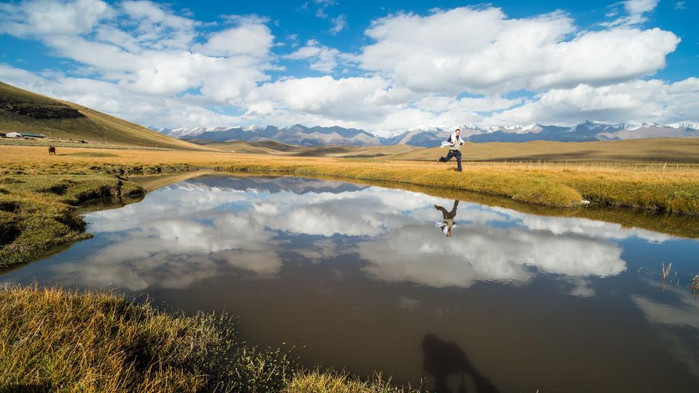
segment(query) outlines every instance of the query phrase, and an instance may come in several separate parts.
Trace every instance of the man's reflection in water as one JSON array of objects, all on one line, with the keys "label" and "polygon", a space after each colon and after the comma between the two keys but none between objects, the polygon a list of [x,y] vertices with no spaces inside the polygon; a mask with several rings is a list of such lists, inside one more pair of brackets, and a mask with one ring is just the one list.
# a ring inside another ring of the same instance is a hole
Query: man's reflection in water
[{"label": "man's reflection in water", "polygon": [[436,221],[437,225],[447,237],[451,237],[452,228],[455,224],[454,221],[459,201],[455,200],[451,211],[447,211],[443,206],[434,205],[435,209],[441,211],[443,216],[443,221]]},{"label": "man's reflection in water", "polygon": [[[453,342],[445,342],[433,334],[427,334],[422,341],[422,346],[424,358],[423,369],[425,376],[434,376],[434,387],[430,386],[431,378],[427,379],[427,388],[436,393],[463,393],[467,392],[488,393],[495,393],[499,391],[488,378],[478,372],[470,362],[463,349]],[[453,376],[452,380],[458,383],[456,390],[450,390],[449,381],[449,376]]]}]

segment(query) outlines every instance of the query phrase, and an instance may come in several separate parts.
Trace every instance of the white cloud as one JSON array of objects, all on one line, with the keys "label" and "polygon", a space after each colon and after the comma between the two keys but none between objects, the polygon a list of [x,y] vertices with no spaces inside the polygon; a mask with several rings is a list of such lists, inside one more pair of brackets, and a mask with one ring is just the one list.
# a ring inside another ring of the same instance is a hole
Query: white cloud
[{"label": "white cloud", "polygon": [[[617,19],[611,22],[603,23],[604,26],[618,26],[622,25],[627,26],[631,26],[641,24],[647,21],[649,19],[644,15],[654,10],[657,6],[659,0],[627,0],[620,3],[615,4],[616,6],[623,5],[624,10],[628,15]],[[615,12],[612,16],[616,15]]]},{"label": "white cloud", "polygon": [[[0,80],[4,81],[25,89],[42,93],[53,97],[57,97],[109,113],[116,114],[140,124],[174,128],[179,127],[183,124],[213,124],[220,125],[237,124],[242,120],[237,117],[219,114],[211,111],[195,103],[190,103],[185,100],[151,94],[145,95],[127,86],[122,86],[106,81],[82,78],[72,78],[64,76],[53,77],[48,79],[30,72],[0,64]],[[156,123],[154,116],[159,117]]]},{"label": "white cloud", "polygon": [[334,119],[358,118],[362,119],[371,118],[379,119],[386,111],[380,106],[382,97],[385,93],[386,81],[378,77],[366,78],[349,78],[335,79],[329,76],[324,77],[289,79],[265,84],[250,93],[249,100],[253,102],[267,100],[272,101],[283,107],[295,111],[320,115]]},{"label": "white cloud", "polygon": [[216,33],[211,36],[206,44],[201,47],[203,53],[215,56],[245,55],[259,58],[263,58],[267,56],[272,45],[274,38],[269,28],[263,24],[247,22],[237,27],[232,28]]},{"label": "white cloud", "polygon": [[293,60],[308,60],[311,69],[327,73],[332,72],[337,66],[337,60],[341,53],[336,49],[320,45],[317,40],[309,40],[305,46],[300,48],[291,54],[285,56],[285,58]]},{"label": "white cloud", "polygon": [[52,81],[44,78],[35,78],[31,84],[25,79],[11,77],[7,82],[60,98],[73,100],[147,126],[176,127],[195,125],[221,126],[234,124],[241,119],[215,113],[203,106],[215,104],[237,105],[242,103],[245,96],[260,83],[269,79],[265,71],[270,69],[270,51],[274,39],[264,19],[254,16],[228,16],[227,20],[236,26],[212,33],[202,44],[194,44],[194,39],[201,34],[197,30],[203,23],[176,14],[165,6],[145,1],[127,1],[113,8],[100,1],[78,0],[70,2],[38,0],[3,6],[4,17],[0,17],[0,29],[7,34],[39,40],[60,56],[73,60],[84,66],[93,77],[93,83],[66,84],[76,80],[60,72],[51,76]]},{"label": "white cloud", "polygon": [[139,42],[152,48],[163,49],[167,48],[176,49],[186,49],[196,36],[195,28],[199,23],[191,19],[178,16],[163,5],[148,1],[126,1],[120,4],[123,11],[129,17],[131,21],[137,24],[136,30]]},{"label": "white cloud", "polygon": [[331,21],[333,24],[332,28],[330,29],[330,33],[334,35],[338,33],[344,29],[347,24],[345,15],[342,14],[337,17],[332,19]]},{"label": "white cloud", "polygon": [[504,92],[521,89],[545,89],[553,87],[574,86],[580,83],[597,84],[630,79],[653,73],[664,66],[666,55],[674,50],[680,40],[672,33],[658,29],[644,30],[622,28],[595,32],[577,31],[571,19],[563,13],[554,13],[526,19],[509,19],[498,9],[458,8],[446,11],[437,11],[430,15],[399,14],[376,20],[366,33],[375,43],[364,48],[360,58],[362,67],[380,72],[388,78],[395,78],[396,84],[406,86],[416,91],[455,94],[465,91],[478,92]]},{"label": "white cloud", "polygon": [[41,35],[76,35],[88,32],[102,20],[114,16],[113,9],[103,1],[97,0],[80,0],[66,1],[35,0],[22,2],[20,5],[6,4],[2,6],[2,16],[0,16],[0,32],[23,37]]},{"label": "white cloud", "polygon": [[693,77],[673,83],[669,83],[658,80],[642,80],[597,87],[586,85],[579,85],[571,89],[553,89],[539,95],[537,99],[522,106],[493,115],[491,122],[495,124],[526,124],[536,122],[555,124],[570,124],[589,119],[595,119],[600,121],[619,122],[635,121],[660,122],[670,123],[693,117],[699,112],[699,79]]}]

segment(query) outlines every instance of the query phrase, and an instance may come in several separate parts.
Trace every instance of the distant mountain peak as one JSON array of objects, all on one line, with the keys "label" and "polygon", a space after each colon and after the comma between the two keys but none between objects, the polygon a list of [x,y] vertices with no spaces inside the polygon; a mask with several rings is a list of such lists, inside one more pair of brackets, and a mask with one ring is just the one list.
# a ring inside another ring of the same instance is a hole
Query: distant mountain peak
[{"label": "distant mountain peak", "polygon": [[[288,127],[262,126],[233,127],[209,127],[181,128],[160,131],[168,135],[187,140],[201,139],[222,142],[235,140],[252,141],[271,140],[288,144],[306,146],[342,145],[369,146],[402,144],[427,147],[437,146],[454,130],[433,127],[412,129],[386,137],[381,137],[365,130],[335,126],[306,126],[298,123]],[[573,126],[546,125],[539,123],[482,128],[469,125],[461,125],[463,137],[474,142],[521,142],[535,140],[566,141],[584,141],[668,137],[699,137],[699,122],[680,122],[667,125],[662,125],[652,122],[607,123],[591,120],[587,120]]]}]

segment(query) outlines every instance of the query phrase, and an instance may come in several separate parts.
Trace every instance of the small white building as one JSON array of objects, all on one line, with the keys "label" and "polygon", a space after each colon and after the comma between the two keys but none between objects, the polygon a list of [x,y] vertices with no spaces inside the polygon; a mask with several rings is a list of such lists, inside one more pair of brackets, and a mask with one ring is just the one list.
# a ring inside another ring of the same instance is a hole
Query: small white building
[{"label": "small white building", "polygon": [[9,132],[8,134],[7,132],[5,136],[8,138],[18,138],[23,136],[20,133],[16,132]]}]

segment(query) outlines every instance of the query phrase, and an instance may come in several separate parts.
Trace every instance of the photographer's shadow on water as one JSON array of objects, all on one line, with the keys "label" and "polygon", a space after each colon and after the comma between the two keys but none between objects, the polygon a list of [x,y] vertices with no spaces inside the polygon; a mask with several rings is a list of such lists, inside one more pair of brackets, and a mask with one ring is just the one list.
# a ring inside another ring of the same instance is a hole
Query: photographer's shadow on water
[{"label": "photographer's shadow on water", "polygon": [[462,348],[454,342],[443,341],[434,334],[427,334],[422,341],[423,359],[423,371],[426,387],[429,391],[437,393],[499,393],[500,391],[489,379],[478,371],[473,365]]}]

